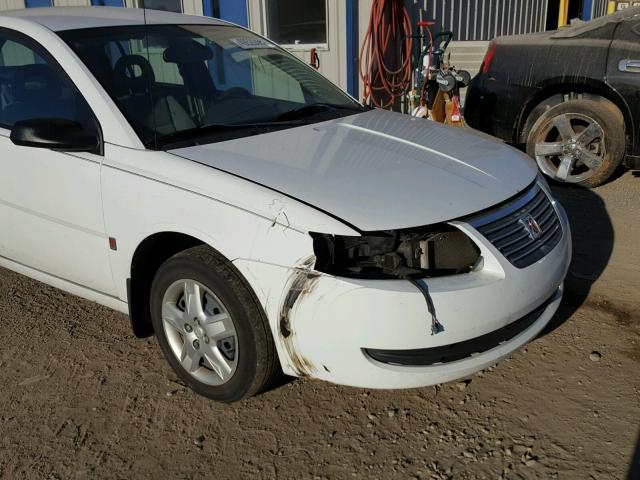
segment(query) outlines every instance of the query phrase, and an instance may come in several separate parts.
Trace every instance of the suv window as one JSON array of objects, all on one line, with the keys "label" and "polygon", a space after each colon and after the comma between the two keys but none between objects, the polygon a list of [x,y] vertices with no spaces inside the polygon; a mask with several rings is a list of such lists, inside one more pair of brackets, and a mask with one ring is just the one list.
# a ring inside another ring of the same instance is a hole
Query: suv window
[{"label": "suv window", "polygon": [[18,121],[43,118],[55,118],[73,120],[86,126],[94,125],[89,107],[57,64],[36,44],[21,36],[0,31],[0,126],[10,128]]}]

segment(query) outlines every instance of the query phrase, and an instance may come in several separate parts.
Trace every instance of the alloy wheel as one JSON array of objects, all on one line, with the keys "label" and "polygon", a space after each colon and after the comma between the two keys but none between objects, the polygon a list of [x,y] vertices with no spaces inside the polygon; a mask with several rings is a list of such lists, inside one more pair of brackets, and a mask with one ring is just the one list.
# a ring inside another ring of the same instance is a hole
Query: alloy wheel
[{"label": "alloy wheel", "polygon": [[596,174],[603,164],[606,152],[606,148],[603,128],[593,119],[586,115],[574,113],[563,113],[552,118],[537,136],[535,146],[535,157],[540,170],[548,176],[563,182],[578,183],[587,179]]},{"label": "alloy wheel", "polygon": [[165,292],[162,303],[162,323],[171,350],[185,371],[202,383],[214,386],[222,385],[232,378],[238,366],[238,341],[235,325],[227,308],[212,291],[202,284],[194,280],[185,279],[174,282]]}]

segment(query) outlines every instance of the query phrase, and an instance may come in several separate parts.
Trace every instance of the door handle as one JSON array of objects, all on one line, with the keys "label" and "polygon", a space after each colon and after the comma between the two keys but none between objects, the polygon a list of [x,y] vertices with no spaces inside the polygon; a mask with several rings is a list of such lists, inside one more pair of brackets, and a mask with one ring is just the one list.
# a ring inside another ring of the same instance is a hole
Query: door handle
[{"label": "door handle", "polygon": [[630,60],[626,59],[620,61],[618,66],[620,71],[623,72],[636,73],[640,73],[640,60]]}]

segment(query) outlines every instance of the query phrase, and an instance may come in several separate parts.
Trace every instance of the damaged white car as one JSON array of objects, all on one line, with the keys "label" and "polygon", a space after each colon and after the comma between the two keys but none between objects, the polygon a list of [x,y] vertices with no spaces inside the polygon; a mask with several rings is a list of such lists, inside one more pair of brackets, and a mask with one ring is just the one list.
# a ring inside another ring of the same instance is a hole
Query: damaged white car
[{"label": "damaged white car", "polygon": [[495,363],[538,335],[558,308],[570,256],[570,233],[566,215],[538,174],[535,163],[514,149],[480,135],[389,112],[364,108],[312,69],[267,40],[241,28],[211,19],[132,9],[67,8],[9,12],[0,18],[0,265],[129,314],[136,336],[156,335],[163,353],[180,378],[197,392],[218,401],[234,401],[264,390],[280,372],[361,387],[390,388],[418,387],[453,380]]}]

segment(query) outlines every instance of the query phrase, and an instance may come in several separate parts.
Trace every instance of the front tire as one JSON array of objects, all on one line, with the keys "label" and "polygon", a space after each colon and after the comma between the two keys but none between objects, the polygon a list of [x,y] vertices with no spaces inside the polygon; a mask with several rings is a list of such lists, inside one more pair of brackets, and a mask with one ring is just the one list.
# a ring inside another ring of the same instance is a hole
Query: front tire
[{"label": "front tire", "polygon": [[238,272],[229,262],[207,246],[198,246],[177,254],[163,263],[156,274],[151,287],[150,305],[154,330],[163,354],[180,379],[197,393],[217,401],[232,402],[251,396],[267,388],[280,370],[272,337],[265,314],[254,295]]},{"label": "front tire", "polygon": [[625,143],[624,118],[619,109],[610,101],[600,97],[586,96],[582,98],[572,98],[556,105],[543,112],[526,134],[527,141],[526,145],[527,153],[536,160],[539,168],[545,175],[557,181],[577,184],[589,188],[598,186],[606,182],[620,165],[624,157]]}]

